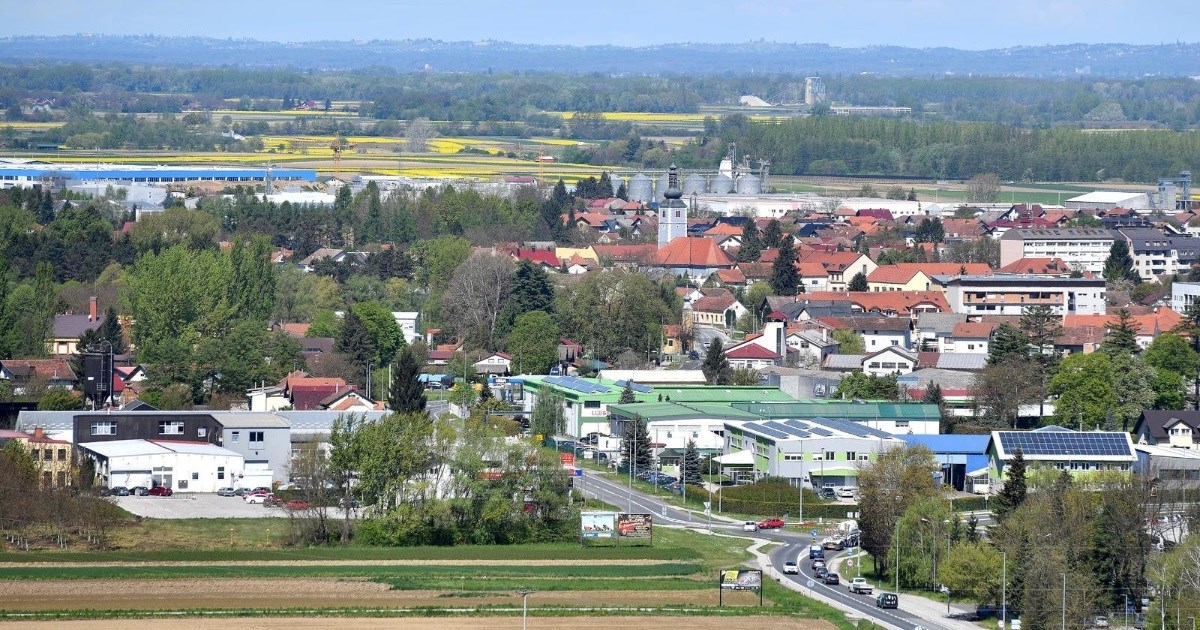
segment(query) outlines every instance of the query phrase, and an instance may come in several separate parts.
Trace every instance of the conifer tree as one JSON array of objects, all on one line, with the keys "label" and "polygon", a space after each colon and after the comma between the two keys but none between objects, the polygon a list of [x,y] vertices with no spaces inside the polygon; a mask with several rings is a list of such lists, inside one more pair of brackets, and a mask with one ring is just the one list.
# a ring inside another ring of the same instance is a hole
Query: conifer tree
[{"label": "conifer tree", "polygon": [[799,274],[796,268],[796,255],[792,243],[792,239],[789,235],[783,239],[779,246],[778,255],[773,264],[770,284],[774,293],[783,296],[793,296],[797,294],[800,283]]},{"label": "conifer tree", "polygon": [[696,446],[694,440],[689,439],[687,443],[682,463],[683,469],[681,477],[686,484],[698,485],[702,482],[700,457]]},{"label": "conifer tree", "polygon": [[997,495],[993,511],[997,520],[1002,521],[1006,516],[1014,511],[1024,502],[1026,495],[1026,465],[1022,450],[1018,448],[1014,453],[1012,458],[1007,464],[1003,489]]},{"label": "conifer tree", "polygon": [[398,413],[411,413],[425,411],[427,401],[422,384],[419,379],[419,367],[410,348],[405,344],[398,353],[392,367],[392,377],[388,400],[388,404],[392,411]]}]

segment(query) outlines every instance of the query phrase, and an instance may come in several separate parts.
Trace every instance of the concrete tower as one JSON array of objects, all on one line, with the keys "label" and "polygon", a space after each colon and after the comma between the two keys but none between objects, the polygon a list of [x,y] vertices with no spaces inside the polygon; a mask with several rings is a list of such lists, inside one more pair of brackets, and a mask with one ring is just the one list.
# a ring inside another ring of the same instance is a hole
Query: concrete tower
[{"label": "concrete tower", "polygon": [[688,206],[681,200],[683,194],[679,182],[677,168],[673,163],[669,168],[668,183],[663,200],[659,208],[658,225],[658,244],[660,248],[666,245],[676,238],[687,235]]}]

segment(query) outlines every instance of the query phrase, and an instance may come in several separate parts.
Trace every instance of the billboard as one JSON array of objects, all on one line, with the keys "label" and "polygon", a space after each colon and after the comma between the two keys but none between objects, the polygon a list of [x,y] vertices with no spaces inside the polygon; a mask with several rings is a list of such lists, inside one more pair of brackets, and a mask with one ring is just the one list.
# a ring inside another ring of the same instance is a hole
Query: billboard
[{"label": "billboard", "polygon": [[618,514],[616,527],[618,538],[626,540],[634,539],[639,540],[648,540],[652,539],[652,515],[648,513],[637,514],[625,513]]},{"label": "billboard", "polygon": [[616,520],[617,514],[612,512],[583,512],[581,515],[581,527],[580,532],[581,538],[613,538],[616,533]]},{"label": "billboard", "polygon": [[731,570],[722,570],[720,580],[720,588],[723,590],[733,590],[737,591],[752,590],[760,590],[762,583],[762,570],[756,570],[731,569]]}]

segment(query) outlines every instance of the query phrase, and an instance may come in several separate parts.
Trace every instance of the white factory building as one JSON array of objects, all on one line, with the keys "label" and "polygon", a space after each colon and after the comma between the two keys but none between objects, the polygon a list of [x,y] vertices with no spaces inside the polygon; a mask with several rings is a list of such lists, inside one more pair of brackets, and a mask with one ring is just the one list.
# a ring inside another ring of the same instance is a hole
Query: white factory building
[{"label": "white factory building", "polygon": [[242,470],[244,463],[242,456],[224,448],[201,442],[154,440],[118,440],[78,444],[81,455],[94,459],[98,481],[108,488],[119,486],[131,487],[144,486],[148,488],[166,486],[174,492],[193,493],[212,493],[223,487],[234,486],[233,479],[236,472]]}]

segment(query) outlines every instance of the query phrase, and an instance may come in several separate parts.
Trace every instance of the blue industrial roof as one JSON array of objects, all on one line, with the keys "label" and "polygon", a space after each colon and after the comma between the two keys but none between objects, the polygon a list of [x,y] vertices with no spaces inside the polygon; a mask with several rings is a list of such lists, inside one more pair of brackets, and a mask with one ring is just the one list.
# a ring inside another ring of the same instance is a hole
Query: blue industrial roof
[{"label": "blue industrial roof", "polygon": [[[3,165],[0,169],[0,179],[55,177],[83,180],[155,181],[194,180],[259,180],[267,178],[268,169],[264,167],[214,167],[192,166],[94,165],[53,164],[38,166],[25,165],[19,166]],[[304,169],[272,168],[269,173],[274,180],[316,181],[316,170]]]},{"label": "blue industrial roof", "polygon": [[992,435],[948,435],[944,434],[928,435],[921,435],[914,434],[897,436],[910,445],[923,445],[935,454],[986,454]]}]

